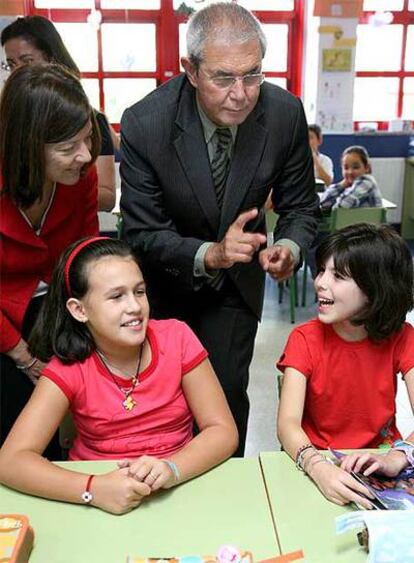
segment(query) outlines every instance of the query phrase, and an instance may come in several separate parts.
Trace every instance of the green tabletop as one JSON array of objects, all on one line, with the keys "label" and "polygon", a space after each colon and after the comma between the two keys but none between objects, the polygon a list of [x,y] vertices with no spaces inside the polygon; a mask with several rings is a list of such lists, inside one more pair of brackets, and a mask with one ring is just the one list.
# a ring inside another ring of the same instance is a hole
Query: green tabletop
[{"label": "green tabletop", "polygon": [[327,500],[308,477],[296,468],[294,463],[285,452],[260,453],[260,460],[280,546],[282,553],[287,553],[301,548],[304,552],[306,562],[342,562],[357,563],[367,560],[367,553],[359,546],[355,531],[336,536],[335,527],[335,517],[353,509],[349,506],[342,507]]},{"label": "green tabletop", "polygon": [[[232,459],[204,475],[168,491],[164,491],[152,498],[130,513],[122,516],[114,516],[92,507],[52,501],[29,496],[8,489],[0,485],[0,505],[2,513],[22,513],[27,515],[35,531],[35,545],[29,563],[125,563],[127,555],[159,557],[198,554],[215,554],[221,545],[232,544],[252,552],[255,560],[269,558],[279,554],[278,546],[258,459]],[[87,473],[103,473],[116,467],[112,462],[68,462],[61,465]]]}]

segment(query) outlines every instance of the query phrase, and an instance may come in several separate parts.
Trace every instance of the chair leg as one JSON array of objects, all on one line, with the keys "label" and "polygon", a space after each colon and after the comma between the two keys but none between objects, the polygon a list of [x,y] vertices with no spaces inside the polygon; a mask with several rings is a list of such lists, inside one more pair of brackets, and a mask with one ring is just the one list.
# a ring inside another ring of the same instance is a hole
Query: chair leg
[{"label": "chair leg", "polygon": [[283,300],[284,282],[278,282],[278,302],[280,305],[283,301]]},{"label": "chair leg", "polygon": [[289,279],[289,286],[290,308],[290,314],[291,324],[295,323],[295,305],[297,298],[296,279],[296,275],[293,276],[293,277]]},{"label": "chair leg", "polygon": [[303,269],[302,290],[302,307],[306,306],[307,286],[307,275],[308,265],[306,259],[304,260]]}]

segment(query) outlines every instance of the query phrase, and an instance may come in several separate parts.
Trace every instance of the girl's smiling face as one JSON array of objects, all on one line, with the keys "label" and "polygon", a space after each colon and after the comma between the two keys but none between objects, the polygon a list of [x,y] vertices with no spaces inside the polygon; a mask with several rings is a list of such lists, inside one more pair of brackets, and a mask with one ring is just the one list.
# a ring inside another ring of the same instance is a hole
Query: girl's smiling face
[{"label": "girl's smiling face", "polygon": [[315,288],[318,298],[318,316],[321,322],[325,324],[332,324],[334,329],[339,335],[348,340],[358,340],[366,337],[367,333],[363,326],[355,326],[350,322],[357,317],[367,304],[368,300],[366,296],[352,278],[338,273],[335,268],[333,257],[330,257],[318,273],[314,282]]},{"label": "girl's smiling face", "polygon": [[369,173],[369,166],[365,165],[361,158],[358,154],[354,152],[349,153],[344,155],[342,159],[342,173],[344,182],[347,186],[351,186],[356,179],[360,176]]},{"label": "girl's smiling face", "polygon": [[132,257],[106,256],[92,262],[88,267],[88,290],[84,297],[79,300],[83,316],[81,321],[86,322],[98,349],[109,352],[115,349],[119,351],[129,349],[138,351],[139,347],[145,339],[149,316],[149,305],[146,293],[146,289],[142,274]]}]

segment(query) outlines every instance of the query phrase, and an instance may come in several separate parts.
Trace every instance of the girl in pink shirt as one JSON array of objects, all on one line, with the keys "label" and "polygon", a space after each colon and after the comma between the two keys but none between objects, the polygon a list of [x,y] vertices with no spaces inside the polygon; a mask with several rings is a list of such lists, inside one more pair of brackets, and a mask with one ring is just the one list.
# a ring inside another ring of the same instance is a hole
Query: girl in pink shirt
[{"label": "girl in pink shirt", "polygon": [[[14,426],[0,453],[0,480],[6,485],[38,496],[77,503],[89,503],[112,513],[124,513],[139,505],[143,497],[161,488],[167,488],[198,475],[229,457],[237,447],[237,431],[222,391],[201,344],[186,324],[175,320],[150,320],[145,283],[136,259],[127,244],[119,240],[97,237],[84,239],[68,248],[56,268],[48,296],[31,336],[30,347],[35,356],[48,363],[31,399]],[[69,408],[78,433],[69,455],[71,460],[115,459],[120,461],[116,470],[103,475],[89,476],[57,467],[43,458],[41,454]],[[194,419],[201,433],[193,438],[192,431]]]}]

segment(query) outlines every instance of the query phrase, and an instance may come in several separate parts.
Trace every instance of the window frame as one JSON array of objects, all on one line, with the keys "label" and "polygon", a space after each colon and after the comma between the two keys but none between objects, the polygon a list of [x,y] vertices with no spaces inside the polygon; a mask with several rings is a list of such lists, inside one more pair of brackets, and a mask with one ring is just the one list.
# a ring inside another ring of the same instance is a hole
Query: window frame
[{"label": "window frame", "polygon": [[[414,77],[414,71],[408,71],[404,69],[404,64],[407,45],[407,41],[408,25],[414,25],[414,11],[408,11],[409,0],[404,0],[404,4],[401,11],[386,10],[393,14],[393,21],[389,25],[402,25],[402,42],[400,62],[400,69],[395,71],[355,71],[355,78],[376,78],[389,77],[398,78],[398,83],[397,114],[394,119],[401,119],[403,107],[403,83],[405,78]],[[374,15],[375,11],[363,11],[359,18],[358,24],[368,24],[370,17]],[[389,129],[390,121],[383,121],[379,120],[375,121],[370,120],[371,123],[376,123],[379,131],[385,131]],[[354,121],[354,130],[359,131],[361,123],[365,123],[368,121]]]},{"label": "window frame", "polygon": [[[186,23],[188,16],[173,9],[173,0],[160,0],[160,10],[125,10],[101,9],[101,0],[94,0],[95,9],[100,11],[102,15],[102,23],[152,23],[156,25],[156,70],[152,72],[128,71],[104,71],[103,66],[102,41],[101,27],[97,30],[98,52],[98,71],[81,72],[81,78],[98,79],[99,91],[99,103],[101,111],[105,111],[104,79],[111,78],[154,78],[158,86],[180,73],[179,52],[179,23]],[[304,0],[294,0],[294,7],[292,11],[252,11],[263,24],[272,23],[282,23],[288,26],[287,68],[285,72],[269,71],[265,74],[270,77],[281,77],[286,79],[287,89],[299,97],[302,93],[302,70],[304,35]],[[40,15],[49,19],[56,23],[85,23],[91,9],[58,9],[35,8],[35,0],[25,0],[25,15]],[[113,123],[114,129],[119,130],[119,123]]]}]

